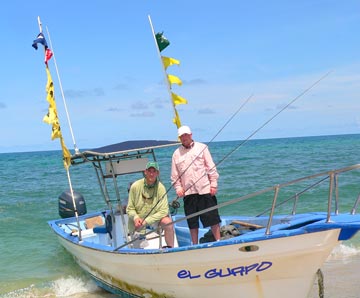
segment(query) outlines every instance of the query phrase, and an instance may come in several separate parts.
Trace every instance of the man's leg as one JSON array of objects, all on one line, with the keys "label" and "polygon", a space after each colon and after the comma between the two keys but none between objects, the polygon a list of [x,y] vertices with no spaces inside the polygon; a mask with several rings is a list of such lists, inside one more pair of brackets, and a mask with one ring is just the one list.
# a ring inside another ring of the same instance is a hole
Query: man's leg
[{"label": "man's leg", "polygon": [[166,244],[169,246],[174,247],[174,232],[173,225],[171,224],[169,224],[173,221],[169,218],[171,217],[165,217],[161,220],[161,224],[164,230]]},{"label": "man's leg", "polygon": [[218,224],[211,226],[211,229],[214,237],[217,242],[218,239],[219,241],[221,237],[220,230],[220,225]]},{"label": "man's leg", "polygon": [[190,229],[190,231],[192,242],[194,245],[197,244],[198,244],[198,228],[194,228],[196,229]]}]

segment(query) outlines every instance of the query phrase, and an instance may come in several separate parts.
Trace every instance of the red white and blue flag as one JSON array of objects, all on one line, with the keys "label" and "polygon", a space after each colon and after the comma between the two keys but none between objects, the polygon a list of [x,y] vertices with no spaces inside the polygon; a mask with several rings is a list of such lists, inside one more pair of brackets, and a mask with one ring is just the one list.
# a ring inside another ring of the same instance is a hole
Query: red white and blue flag
[{"label": "red white and blue flag", "polygon": [[50,50],[48,46],[45,38],[42,32],[40,33],[39,33],[37,37],[33,42],[32,47],[37,50],[38,48],[38,44],[40,44],[44,46],[45,52],[45,63],[47,64],[49,60],[50,60],[53,55],[52,51]]}]

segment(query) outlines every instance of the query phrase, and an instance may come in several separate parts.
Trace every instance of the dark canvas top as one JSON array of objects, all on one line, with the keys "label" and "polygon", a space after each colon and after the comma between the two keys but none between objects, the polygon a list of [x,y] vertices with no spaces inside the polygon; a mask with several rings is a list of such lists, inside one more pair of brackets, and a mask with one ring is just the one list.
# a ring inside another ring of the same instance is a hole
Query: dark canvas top
[{"label": "dark canvas top", "polygon": [[152,140],[137,140],[135,141],[127,141],[119,143],[109,145],[94,149],[84,151],[86,152],[88,151],[100,153],[114,153],[130,151],[142,150],[148,148],[153,148],[176,145],[180,143],[178,141],[174,141]]},{"label": "dark canvas top", "polygon": [[159,140],[136,140],[134,141],[127,141],[119,143],[109,145],[93,149],[83,151],[72,156],[72,161],[77,160],[76,164],[79,159],[88,159],[92,157],[105,157],[111,155],[115,156],[116,155],[120,155],[135,152],[139,152],[149,150],[153,150],[157,148],[160,148],[174,146],[181,144],[177,141]]}]

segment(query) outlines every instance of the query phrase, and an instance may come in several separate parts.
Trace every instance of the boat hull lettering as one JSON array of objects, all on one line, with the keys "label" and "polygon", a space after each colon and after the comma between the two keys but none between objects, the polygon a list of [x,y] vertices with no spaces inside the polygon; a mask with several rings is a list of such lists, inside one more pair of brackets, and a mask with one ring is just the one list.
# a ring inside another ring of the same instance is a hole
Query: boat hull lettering
[{"label": "boat hull lettering", "polygon": [[204,278],[208,279],[219,278],[224,278],[234,276],[243,276],[247,275],[251,272],[259,272],[267,270],[272,267],[272,262],[264,261],[260,263],[255,263],[248,266],[241,266],[230,268],[223,269],[219,268],[213,268],[208,270],[203,274],[194,274],[189,270],[184,269],[179,271],[177,275],[179,279],[191,279]]}]

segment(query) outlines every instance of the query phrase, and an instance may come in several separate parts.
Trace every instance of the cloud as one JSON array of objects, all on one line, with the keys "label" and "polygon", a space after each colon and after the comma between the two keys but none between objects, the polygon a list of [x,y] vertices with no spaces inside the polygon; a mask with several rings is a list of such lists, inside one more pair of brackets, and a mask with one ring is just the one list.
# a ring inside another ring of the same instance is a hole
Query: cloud
[{"label": "cloud", "polygon": [[95,96],[104,96],[105,94],[104,90],[101,88],[94,88],[92,91]]},{"label": "cloud", "polygon": [[106,112],[119,112],[123,110],[115,107],[111,107],[107,109],[106,108]]},{"label": "cloud", "polygon": [[185,81],[183,80],[184,85],[203,85],[208,83],[204,80],[199,78],[197,79],[187,80]]},{"label": "cloud", "polygon": [[215,114],[215,111],[209,108],[202,108],[204,109],[199,109],[198,112],[198,114]]},{"label": "cloud", "polygon": [[169,105],[170,107],[170,100],[163,100],[157,99],[152,101],[151,100],[150,105],[153,107],[157,109],[162,109],[166,106]]},{"label": "cloud", "polygon": [[156,115],[153,112],[149,111],[142,111],[144,112],[136,113],[132,113],[131,112],[130,117],[139,117],[144,118],[145,116],[145,118],[149,117],[153,117]]},{"label": "cloud", "polygon": [[280,111],[284,109],[285,110],[299,110],[303,109],[298,106],[290,105],[288,107],[286,103],[282,103],[284,104],[279,104],[274,107],[268,107],[264,109],[265,111],[270,112],[276,111]]},{"label": "cloud", "polygon": [[163,109],[166,102],[165,100],[154,100],[149,103],[145,102],[139,101],[131,105],[131,109],[134,111],[129,115],[132,117],[154,117],[155,113],[149,109],[152,108],[159,109]]},{"label": "cloud", "polygon": [[286,109],[294,110],[298,110],[299,108],[298,106],[290,105],[287,107],[286,106],[288,105],[286,104],[280,104],[276,106],[276,110],[281,110],[285,108],[286,107]]},{"label": "cloud", "polygon": [[93,88],[95,89],[87,90],[79,90],[69,89],[64,92],[65,96],[71,98],[75,98],[94,97],[100,97],[105,95],[103,88]]},{"label": "cloud", "polygon": [[138,102],[135,103],[131,105],[131,108],[137,110],[141,110],[148,109],[148,105],[146,103],[138,101]]},{"label": "cloud", "polygon": [[117,90],[129,90],[129,86],[128,85],[123,83],[120,83],[118,84],[112,89]]},{"label": "cloud", "polygon": [[147,117],[154,117],[154,112],[150,111],[148,111],[148,104],[147,104],[143,102],[139,101],[131,105],[131,109],[132,109],[136,111],[132,113],[131,112],[130,117],[142,117],[140,118]]}]

